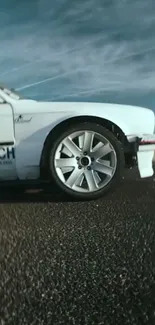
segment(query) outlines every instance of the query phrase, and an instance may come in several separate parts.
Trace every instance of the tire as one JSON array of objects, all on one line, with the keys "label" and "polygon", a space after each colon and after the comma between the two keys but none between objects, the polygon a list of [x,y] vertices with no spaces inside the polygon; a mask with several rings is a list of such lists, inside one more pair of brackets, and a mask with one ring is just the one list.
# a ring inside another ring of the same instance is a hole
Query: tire
[{"label": "tire", "polygon": [[[122,175],[124,168],[124,153],[122,145],[112,132],[111,132],[104,127],[95,123],[89,122],[82,122],[77,125],[69,126],[67,130],[63,131],[61,135],[56,138],[54,144],[49,140],[47,158],[47,166],[49,171],[50,179],[55,181],[55,182],[62,191],[73,198],[79,200],[93,200],[102,197],[108,190],[113,188],[118,185],[118,183],[122,177]],[[78,144],[83,141],[84,147],[80,151],[79,157],[78,155],[79,151],[75,144],[78,138]],[[94,148],[98,148],[95,152],[89,150],[90,144],[92,142],[92,138],[94,138],[92,146]],[[62,160],[63,156],[65,158],[72,158],[69,160]],[[82,154],[84,149],[87,149],[85,155]],[[104,156],[104,162],[100,159]],[[64,167],[64,162],[70,162],[66,163],[66,167]],[[102,143],[102,148],[100,152],[99,150]],[[73,138],[75,142],[69,140]],[[80,139],[80,133],[83,134]],[[103,144],[106,145],[103,150]],[[71,149],[65,149],[69,147]],[[105,153],[102,156],[101,153]],[[99,142],[100,144],[95,144]]]}]

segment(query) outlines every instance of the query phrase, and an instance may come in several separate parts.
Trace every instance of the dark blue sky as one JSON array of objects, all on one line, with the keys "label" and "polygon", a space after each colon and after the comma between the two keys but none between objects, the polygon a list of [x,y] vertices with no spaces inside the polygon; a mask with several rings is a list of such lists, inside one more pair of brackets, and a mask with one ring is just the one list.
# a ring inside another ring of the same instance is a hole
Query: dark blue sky
[{"label": "dark blue sky", "polygon": [[78,100],[101,101],[134,104],[154,108],[155,104],[155,0],[149,0],[59,0],[55,1],[47,0],[6,0],[0,2],[0,39],[1,43],[0,56],[0,63],[1,81],[11,87],[20,88],[23,95],[42,100],[66,100],[73,101]]}]

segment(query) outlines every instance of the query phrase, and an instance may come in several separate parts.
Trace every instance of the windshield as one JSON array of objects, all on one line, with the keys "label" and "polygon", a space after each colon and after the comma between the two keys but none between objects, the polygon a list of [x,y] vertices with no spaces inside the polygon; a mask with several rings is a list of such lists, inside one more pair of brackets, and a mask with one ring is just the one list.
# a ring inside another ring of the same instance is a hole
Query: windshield
[{"label": "windshield", "polygon": [[9,89],[7,86],[0,84],[0,89],[4,91],[3,92],[10,96],[11,97],[17,100],[24,99],[24,97],[19,93],[15,90],[13,88]]}]

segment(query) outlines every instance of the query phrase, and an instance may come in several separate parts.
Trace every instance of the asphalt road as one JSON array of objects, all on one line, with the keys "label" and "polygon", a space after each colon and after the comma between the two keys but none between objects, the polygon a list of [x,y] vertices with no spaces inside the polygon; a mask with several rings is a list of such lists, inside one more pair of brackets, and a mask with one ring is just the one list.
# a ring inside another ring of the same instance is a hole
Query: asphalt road
[{"label": "asphalt road", "polygon": [[51,194],[48,187],[35,190],[27,190],[24,195],[19,189],[1,189],[0,195],[1,199],[0,206],[0,297],[1,319],[0,324],[23,325],[75,325],[105,325],[130,324],[134,325],[155,324],[155,183],[153,178],[144,180],[135,180],[136,174],[132,170],[114,194],[109,193],[105,198],[92,202],[70,202],[63,198],[54,188]]}]

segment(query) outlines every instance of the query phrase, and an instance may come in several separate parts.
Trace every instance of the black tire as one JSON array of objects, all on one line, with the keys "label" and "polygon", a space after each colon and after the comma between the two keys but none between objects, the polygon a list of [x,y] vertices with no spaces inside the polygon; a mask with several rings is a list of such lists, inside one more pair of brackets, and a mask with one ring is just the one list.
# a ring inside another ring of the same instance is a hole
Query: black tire
[{"label": "black tire", "polygon": [[[50,179],[54,181],[58,186],[61,190],[73,198],[79,200],[92,200],[97,199],[101,197],[106,194],[109,189],[111,190],[117,186],[119,182],[122,178],[124,167],[124,152],[123,147],[121,143],[115,136],[115,135],[104,127],[95,123],[89,122],[82,122],[77,125],[69,126],[67,130],[63,131],[61,135],[56,138],[54,144],[52,139],[51,143],[49,138],[46,155],[47,159],[46,164],[49,171]],[[58,146],[62,140],[74,132],[79,131],[83,129],[93,131],[103,136],[110,142],[114,149],[116,154],[117,160],[117,164],[115,172],[112,178],[108,184],[104,187],[92,193],[81,193],[74,190],[68,187],[59,179],[55,170],[54,161],[54,156]]]}]

